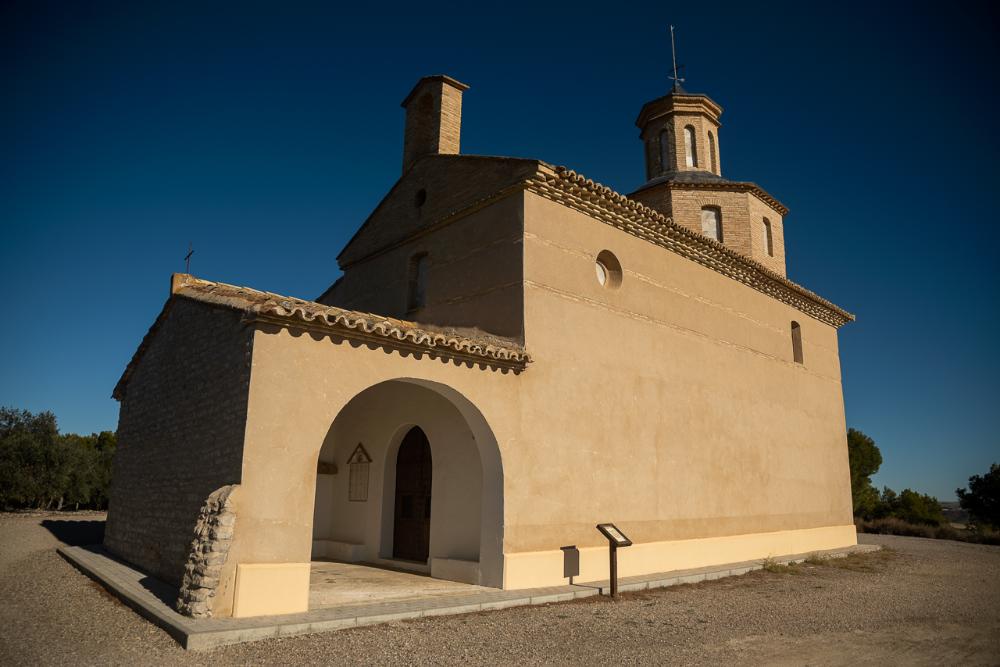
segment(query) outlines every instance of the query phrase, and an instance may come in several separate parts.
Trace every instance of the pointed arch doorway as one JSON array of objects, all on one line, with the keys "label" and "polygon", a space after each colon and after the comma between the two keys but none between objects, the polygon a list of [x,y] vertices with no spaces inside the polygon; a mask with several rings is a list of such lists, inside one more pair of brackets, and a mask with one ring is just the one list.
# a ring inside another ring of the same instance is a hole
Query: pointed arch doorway
[{"label": "pointed arch doorway", "polygon": [[431,521],[432,463],[430,444],[423,430],[415,426],[405,435],[400,445],[396,460],[395,497],[393,535],[393,558],[426,563],[428,559]]}]

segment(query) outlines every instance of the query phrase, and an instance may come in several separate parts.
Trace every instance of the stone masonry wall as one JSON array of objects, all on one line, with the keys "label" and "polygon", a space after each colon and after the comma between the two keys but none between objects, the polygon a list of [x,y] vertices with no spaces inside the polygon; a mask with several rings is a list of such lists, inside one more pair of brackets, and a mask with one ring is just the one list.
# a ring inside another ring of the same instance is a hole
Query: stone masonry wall
[{"label": "stone masonry wall", "polygon": [[111,552],[168,582],[181,585],[198,516],[208,497],[224,486],[241,482],[243,444],[249,386],[252,337],[250,328],[241,323],[239,313],[175,297],[133,373],[121,401],[118,431],[118,446],[114,462],[105,545]]},{"label": "stone masonry wall", "polygon": [[655,209],[672,218],[674,222],[693,232],[702,233],[701,218],[702,206],[715,206],[721,208],[724,245],[749,257],[751,246],[750,239],[748,198],[752,196],[746,193],[711,190],[670,188],[660,185],[633,193],[630,197]]},{"label": "stone masonry wall", "polygon": [[[752,237],[752,258],[782,275],[786,275],[785,248],[783,226],[783,217],[770,206],[752,195],[749,200],[749,208]],[[770,221],[772,234],[772,248],[773,254],[769,255],[767,251],[766,232],[763,222],[766,217]]]},{"label": "stone masonry wall", "polygon": [[[783,218],[778,212],[749,192],[695,189],[670,188],[660,185],[633,193],[630,197],[653,208],[670,217],[678,224],[694,232],[701,233],[701,211],[704,206],[716,206],[722,210],[723,245],[759,262],[782,275],[786,273],[783,227]],[[766,216],[772,224],[773,256],[767,254],[763,223]]]},{"label": "stone masonry wall", "polygon": [[[346,267],[342,279],[317,300],[321,303],[444,326],[476,326],[488,332],[517,339],[523,337],[522,238],[523,233],[521,197],[514,194],[430,232],[426,229],[449,214],[530,176],[537,166],[531,161],[449,156],[433,156],[422,159],[396,185],[341,256]],[[425,251],[428,257],[427,307],[415,312],[406,310],[411,257]],[[418,192],[424,193],[421,206],[416,204]]]},{"label": "stone masonry wall", "polygon": [[236,516],[230,496],[236,485],[228,485],[211,494],[199,514],[195,528],[195,537],[190,546],[190,551],[176,606],[181,613],[198,618],[212,616],[214,599],[220,583],[220,576],[227,557],[234,532]]},{"label": "stone masonry wall", "polygon": [[450,84],[435,80],[420,82],[412,100],[408,105],[404,133],[403,170],[404,174],[420,157],[430,154],[459,154],[460,148],[462,102],[463,92]]},{"label": "stone masonry wall", "polygon": [[449,85],[442,84],[440,104],[441,111],[439,137],[438,152],[444,154],[460,154],[460,146],[463,92]]},{"label": "stone masonry wall", "polygon": [[725,246],[746,256],[751,256],[750,232],[748,202],[750,195],[745,193],[708,190],[690,190],[670,189],[673,220],[690,230],[702,233],[701,217],[703,206],[714,206],[721,209],[722,221],[722,241]]}]

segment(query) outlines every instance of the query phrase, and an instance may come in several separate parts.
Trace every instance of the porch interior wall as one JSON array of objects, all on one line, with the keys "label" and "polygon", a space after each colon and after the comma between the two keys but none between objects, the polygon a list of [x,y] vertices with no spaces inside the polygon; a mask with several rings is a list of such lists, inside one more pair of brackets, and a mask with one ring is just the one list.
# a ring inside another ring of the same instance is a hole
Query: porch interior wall
[{"label": "porch interior wall", "polygon": [[[319,460],[337,465],[337,475],[321,475],[317,485],[313,538],[363,546],[363,558],[370,561],[392,557],[392,532],[394,507],[395,461],[401,439],[411,427],[420,426],[430,441],[433,463],[430,557],[479,561],[482,482],[482,466],[472,433],[459,412],[445,398],[419,385],[395,381],[377,385],[356,396],[336,418],[323,444]],[[349,473],[348,459],[360,442],[373,460],[369,466],[368,501],[350,501],[348,497]]]}]

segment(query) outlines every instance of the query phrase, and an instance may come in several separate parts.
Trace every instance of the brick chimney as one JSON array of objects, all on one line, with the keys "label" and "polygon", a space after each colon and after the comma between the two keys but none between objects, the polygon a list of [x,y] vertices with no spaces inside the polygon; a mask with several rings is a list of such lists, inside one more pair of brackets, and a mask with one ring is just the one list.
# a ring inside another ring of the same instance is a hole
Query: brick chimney
[{"label": "brick chimney", "polygon": [[460,150],[462,95],[468,86],[444,75],[434,75],[420,79],[401,105],[406,111],[403,159],[403,173],[407,171],[418,158],[430,154],[458,154]]}]

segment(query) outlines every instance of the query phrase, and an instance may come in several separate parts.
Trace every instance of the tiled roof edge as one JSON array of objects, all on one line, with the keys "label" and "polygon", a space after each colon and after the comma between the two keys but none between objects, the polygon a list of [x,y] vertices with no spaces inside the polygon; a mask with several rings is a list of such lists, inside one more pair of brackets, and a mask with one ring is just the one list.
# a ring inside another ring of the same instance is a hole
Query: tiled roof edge
[{"label": "tiled roof edge", "polygon": [[747,181],[732,181],[723,179],[718,181],[691,181],[666,179],[662,180],[655,179],[637,189],[633,194],[657,187],[665,187],[672,190],[692,190],[696,189],[705,190],[728,191],[749,192],[765,203],[769,205],[782,216],[786,216],[790,209],[756,183]]},{"label": "tiled roof edge", "polygon": [[752,259],[748,258],[705,236],[688,230],[657,211],[565,167],[541,164],[545,166],[525,185],[528,190],[564,205],[574,208],[608,224],[690,259],[775,298],[818,320],[838,328],[855,319],[854,315]]},{"label": "tiled roof edge", "polygon": [[174,274],[171,283],[171,297],[143,340],[115,388],[112,397],[120,400],[133,370],[169,312],[172,302],[179,297],[244,312],[249,321],[264,321],[284,326],[331,331],[350,339],[360,340],[410,352],[423,353],[519,372],[525,369],[531,358],[521,345],[511,340],[475,330],[467,331],[455,328],[440,328],[363,312],[348,310],[267,292],[201,279],[185,274]]}]

